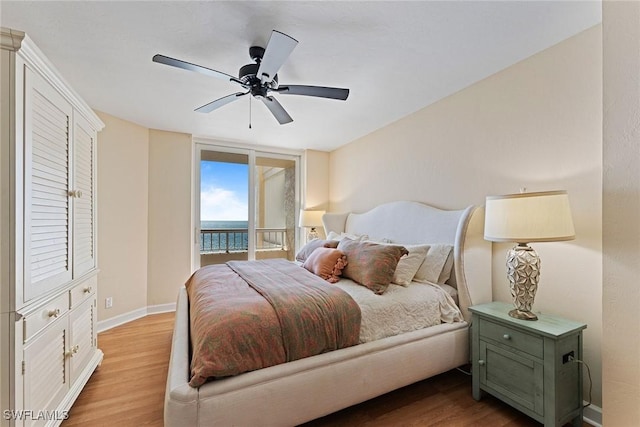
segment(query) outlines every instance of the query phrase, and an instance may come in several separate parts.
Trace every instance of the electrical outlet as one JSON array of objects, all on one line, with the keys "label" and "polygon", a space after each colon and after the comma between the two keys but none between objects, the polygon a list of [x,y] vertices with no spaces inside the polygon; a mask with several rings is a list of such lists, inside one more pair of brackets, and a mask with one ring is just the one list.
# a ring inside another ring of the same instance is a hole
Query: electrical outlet
[{"label": "electrical outlet", "polygon": [[112,308],[113,304],[113,299],[112,297],[108,297],[106,298],[105,299],[105,309]]},{"label": "electrical outlet", "polygon": [[562,358],[563,364],[565,364],[571,361],[575,358],[574,353],[574,351],[570,351],[569,353],[564,354]]}]

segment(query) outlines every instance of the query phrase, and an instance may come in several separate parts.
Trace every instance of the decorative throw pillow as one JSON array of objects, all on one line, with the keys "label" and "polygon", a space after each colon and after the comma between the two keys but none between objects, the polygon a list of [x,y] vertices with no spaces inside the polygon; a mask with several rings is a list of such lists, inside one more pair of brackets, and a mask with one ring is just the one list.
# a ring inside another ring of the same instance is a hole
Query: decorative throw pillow
[{"label": "decorative throw pillow", "polygon": [[399,261],[395,270],[392,282],[399,285],[408,286],[413,279],[425,259],[429,249],[429,245],[408,245],[404,247],[409,251],[408,255],[402,257]]},{"label": "decorative throw pillow", "polygon": [[340,242],[337,249],[341,251],[347,256],[348,264],[343,271],[343,276],[349,278],[362,285],[370,289],[377,294],[382,294],[387,289],[393,278],[398,262],[402,256],[408,254],[406,248],[402,246],[380,244],[364,241],[355,241],[344,237]]},{"label": "decorative throw pillow", "polygon": [[344,268],[347,264],[347,259],[343,252],[334,248],[318,247],[308,257],[303,264],[304,268],[331,283],[337,282]]},{"label": "decorative throw pillow", "polygon": [[300,262],[304,262],[313,251],[318,248],[323,247],[332,248],[336,248],[338,244],[338,240],[325,240],[316,238],[310,241],[304,245],[296,255],[296,260]]},{"label": "decorative throw pillow", "polygon": [[[431,244],[424,261],[416,273],[413,281],[423,282],[438,283],[453,248],[451,245],[441,244]],[[453,262],[453,258],[451,256],[451,263],[448,269],[448,273],[447,280],[450,275]]]}]

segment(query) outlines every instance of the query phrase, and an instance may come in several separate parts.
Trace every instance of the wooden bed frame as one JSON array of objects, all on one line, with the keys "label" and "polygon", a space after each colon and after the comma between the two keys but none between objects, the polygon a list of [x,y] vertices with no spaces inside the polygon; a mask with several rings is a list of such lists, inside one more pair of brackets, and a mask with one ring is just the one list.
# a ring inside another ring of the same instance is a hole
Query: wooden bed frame
[{"label": "wooden bed frame", "polygon": [[188,386],[190,374],[190,345],[188,299],[184,286],[179,292],[165,399],[164,418],[165,426],[262,425],[296,425],[320,417],[462,365],[469,362],[469,306],[491,301],[491,245],[483,239],[484,209],[471,206],[463,210],[446,211],[415,202],[392,202],[377,207],[363,214],[324,214],[325,230],[368,235],[373,238],[385,238],[402,244],[445,243],[454,245],[454,273],[448,283],[457,288],[460,306],[466,322],[440,325],[387,338],[207,383],[198,388]]}]

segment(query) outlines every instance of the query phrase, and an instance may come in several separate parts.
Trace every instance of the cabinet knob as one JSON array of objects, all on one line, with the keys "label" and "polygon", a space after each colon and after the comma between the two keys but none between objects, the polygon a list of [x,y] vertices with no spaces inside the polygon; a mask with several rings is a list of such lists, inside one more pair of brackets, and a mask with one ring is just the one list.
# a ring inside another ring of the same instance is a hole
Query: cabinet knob
[{"label": "cabinet knob", "polygon": [[76,354],[78,353],[79,349],[79,345],[72,346],[70,350],[66,352],[66,354],[68,357],[72,357]]},{"label": "cabinet knob", "polygon": [[505,340],[510,340],[511,338],[509,334],[504,334],[503,337]]},{"label": "cabinet knob", "polygon": [[86,287],[83,290],[84,293],[91,293],[92,291],[92,287],[90,286]]},{"label": "cabinet knob", "polygon": [[485,361],[483,360],[479,360],[478,363],[478,365],[483,366],[485,365]]},{"label": "cabinet knob", "polygon": [[56,308],[57,309],[49,310],[48,313],[48,317],[50,317],[57,318],[60,314],[60,309]]},{"label": "cabinet knob", "polygon": [[72,190],[68,192],[69,197],[80,198],[82,197],[82,191],[80,190]]}]

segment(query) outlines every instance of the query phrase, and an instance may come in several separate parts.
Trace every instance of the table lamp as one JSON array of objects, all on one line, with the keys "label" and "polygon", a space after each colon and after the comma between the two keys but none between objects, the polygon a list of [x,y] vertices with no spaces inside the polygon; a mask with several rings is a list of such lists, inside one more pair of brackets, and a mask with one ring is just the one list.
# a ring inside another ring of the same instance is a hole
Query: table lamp
[{"label": "table lamp", "polygon": [[567,191],[548,191],[495,196],[486,196],[484,239],[489,241],[500,242],[517,242],[516,246],[509,250],[506,257],[507,273],[515,308],[508,313],[511,317],[527,320],[537,320],[537,316],[531,311],[538,285],[540,273],[540,260],[537,253],[527,244],[533,242],[569,241],[576,237],[571,214]]},{"label": "table lamp", "polygon": [[325,213],[325,211],[319,210],[301,210],[299,218],[299,227],[311,228],[307,236],[307,241],[314,239],[319,237],[316,228],[323,225],[322,221],[322,217]]}]

